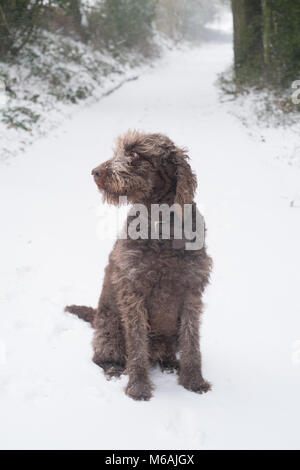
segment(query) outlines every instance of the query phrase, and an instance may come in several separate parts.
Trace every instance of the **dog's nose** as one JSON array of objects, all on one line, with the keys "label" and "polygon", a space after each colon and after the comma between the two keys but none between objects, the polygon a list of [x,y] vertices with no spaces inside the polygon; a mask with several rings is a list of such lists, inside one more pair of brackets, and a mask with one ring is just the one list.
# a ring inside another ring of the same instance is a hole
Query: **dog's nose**
[{"label": "dog's nose", "polygon": [[91,175],[92,173],[92,176],[96,177],[100,177],[101,173],[101,168],[99,167],[95,167],[97,168],[93,169]]}]

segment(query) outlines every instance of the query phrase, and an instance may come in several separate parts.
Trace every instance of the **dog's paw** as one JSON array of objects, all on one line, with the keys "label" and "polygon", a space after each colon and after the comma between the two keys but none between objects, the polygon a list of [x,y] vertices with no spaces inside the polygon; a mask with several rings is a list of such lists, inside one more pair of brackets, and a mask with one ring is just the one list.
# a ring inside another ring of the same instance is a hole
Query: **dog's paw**
[{"label": "dog's paw", "polygon": [[131,382],[130,380],[126,388],[126,394],[131,398],[138,401],[148,401],[151,399],[152,395],[152,391],[153,387],[149,381],[145,381],[138,380]]},{"label": "dog's paw", "polygon": [[180,376],[179,379],[179,384],[181,385],[188,390],[196,393],[201,394],[206,393],[212,389],[212,384],[211,386],[210,382],[206,381],[200,376],[196,374],[197,375],[184,376]]},{"label": "dog's paw", "polygon": [[125,364],[111,362],[109,361],[104,361],[100,358],[95,355],[94,354],[93,361],[94,363],[103,369],[106,378],[109,380],[114,377],[120,377],[125,371]]},{"label": "dog's paw", "polygon": [[115,377],[118,378],[125,372],[125,366],[123,366],[120,364],[112,364],[104,368],[104,372],[107,379],[108,380],[109,380]]}]

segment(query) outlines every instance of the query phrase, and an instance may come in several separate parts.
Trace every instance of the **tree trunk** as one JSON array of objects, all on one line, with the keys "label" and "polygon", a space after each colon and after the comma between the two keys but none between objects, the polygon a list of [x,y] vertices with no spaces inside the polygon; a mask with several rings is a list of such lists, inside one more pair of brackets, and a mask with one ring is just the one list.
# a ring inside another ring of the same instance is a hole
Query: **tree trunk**
[{"label": "tree trunk", "polygon": [[283,1],[271,0],[263,0],[264,32],[264,56],[268,82],[281,86],[288,86],[295,80],[300,78],[300,0],[287,0]]},{"label": "tree trunk", "polygon": [[261,0],[232,0],[232,7],[234,26],[234,47],[235,69],[236,77],[239,82],[244,83],[255,81],[259,81],[262,75],[263,62],[264,58],[263,35],[263,21]]},{"label": "tree trunk", "polygon": [[80,36],[81,40],[85,43],[88,39],[88,32],[85,24],[84,23],[84,17],[83,19],[81,0],[70,0],[70,6],[72,13],[76,30]]}]

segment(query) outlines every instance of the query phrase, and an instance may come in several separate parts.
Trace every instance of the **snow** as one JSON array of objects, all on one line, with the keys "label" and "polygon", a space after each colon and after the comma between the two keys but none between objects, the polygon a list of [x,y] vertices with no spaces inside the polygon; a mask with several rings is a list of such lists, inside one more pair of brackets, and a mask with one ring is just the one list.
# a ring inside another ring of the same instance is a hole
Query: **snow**
[{"label": "snow", "polygon": [[[114,58],[109,52],[96,50],[91,46],[67,37],[40,30],[36,41],[25,46],[14,64],[0,62],[0,139],[1,143],[0,152],[0,162],[16,156],[39,138],[48,134],[74,113],[78,106],[85,106],[100,99],[129,80],[133,79],[147,67],[147,60],[140,57],[133,53],[128,53],[127,58]],[[166,46],[159,38],[155,38],[163,50]]]},{"label": "snow", "polygon": [[[81,108],[69,121],[16,158],[2,162],[0,176],[1,226],[0,411],[0,448],[11,449],[284,449],[299,448],[300,322],[299,314],[300,210],[292,201],[300,201],[299,167],[285,164],[286,142],[293,138],[289,129],[281,130],[285,139],[269,128],[263,141],[234,116],[237,104],[230,102],[221,103],[215,80],[232,62],[232,48],[229,43],[209,44],[199,48],[171,51],[157,67],[147,71],[139,80],[130,82],[97,103]],[[71,302],[95,306],[100,293],[104,269],[114,240],[99,233],[101,199],[90,175],[91,169],[111,156],[112,139],[129,128],[135,128],[166,133],[179,145],[187,145],[199,180],[197,199],[208,228],[208,249],[214,260],[214,270],[211,284],[205,297],[206,307],[201,334],[205,377],[213,383],[213,392],[200,396],[189,392],[178,385],[176,377],[153,370],[150,375],[156,387],[154,398],[149,402],[137,403],[126,397],[123,390],[128,378],[107,382],[99,368],[91,362],[92,329],[81,321],[63,312],[63,307]]]}]

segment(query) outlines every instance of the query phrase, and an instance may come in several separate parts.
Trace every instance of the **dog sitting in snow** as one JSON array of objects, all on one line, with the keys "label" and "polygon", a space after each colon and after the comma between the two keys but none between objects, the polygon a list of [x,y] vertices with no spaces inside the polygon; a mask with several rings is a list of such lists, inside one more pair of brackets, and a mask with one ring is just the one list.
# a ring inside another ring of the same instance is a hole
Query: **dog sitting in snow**
[{"label": "dog sitting in snow", "polygon": [[[175,215],[171,218],[170,239],[162,238],[160,220],[152,220],[151,204],[183,207],[189,203],[195,210],[194,195],[197,184],[196,177],[190,167],[186,151],[175,146],[168,137],[158,134],[143,134],[136,131],[130,132],[118,138],[113,158],[94,169],[92,173],[97,186],[107,202],[118,206],[120,196],[126,196],[130,204],[142,204],[149,209],[149,227],[155,226],[159,233],[158,237],[123,238],[116,241],[106,269],[103,288],[97,309],[70,305],[66,310],[91,323],[94,329],[94,354],[93,361],[103,369],[108,379],[126,373],[129,377],[126,394],[136,400],[150,400],[153,388],[149,376],[150,365],[158,364],[163,371],[178,371],[179,383],[188,390],[201,394],[210,390],[210,385],[202,376],[199,340],[199,322],[202,311],[202,296],[209,279],[212,263],[204,245],[198,250],[186,250],[185,237],[175,239],[173,227]],[[127,230],[134,217],[129,212],[126,225]]]}]

